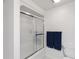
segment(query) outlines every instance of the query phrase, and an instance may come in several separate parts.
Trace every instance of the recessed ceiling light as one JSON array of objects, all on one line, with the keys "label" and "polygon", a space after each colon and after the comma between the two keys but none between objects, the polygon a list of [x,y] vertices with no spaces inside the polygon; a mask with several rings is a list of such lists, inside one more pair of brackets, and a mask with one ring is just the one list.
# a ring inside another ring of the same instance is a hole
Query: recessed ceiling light
[{"label": "recessed ceiling light", "polygon": [[52,0],[56,3],[59,3],[61,1],[59,0]]}]

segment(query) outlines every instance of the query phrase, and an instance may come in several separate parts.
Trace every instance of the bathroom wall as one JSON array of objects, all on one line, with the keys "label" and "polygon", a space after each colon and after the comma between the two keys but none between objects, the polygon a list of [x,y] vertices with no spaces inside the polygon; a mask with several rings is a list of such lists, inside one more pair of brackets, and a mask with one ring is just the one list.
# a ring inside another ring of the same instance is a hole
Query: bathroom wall
[{"label": "bathroom wall", "polygon": [[4,59],[20,59],[20,37],[19,39],[20,35],[19,37],[20,31],[19,26],[20,22],[18,21],[20,21],[19,17],[20,13],[19,15],[20,7],[19,9],[20,3],[20,1],[18,0],[4,0],[3,3],[3,8],[4,8],[3,12],[4,10],[3,15],[4,13],[3,17],[4,15],[3,19],[4,17],[3,24],[4,29],[3,32],[4,30],[3,35],[4,33],[3,37],[4,35],[3,40],[4,44],[3,42],[4,55]]},{"label": "bathroom wall", "polygon": [[13,0],[4,0],[3,4],[3,8],[4,14],[3,12],[4,16],[3,14],[4,17],[3,24],[4,31],[3,29],[4,32],[3,33],[4,38],[3,36],[3,43],[4,41],[3,46],[4,50],[3,48],[4,51],[3,53],[4,55],[4,59],[13,59],[14,58],[14,54],[12,53],[14,53],[13,42],[14,44],[13,39],[13,14],[14,16],[13,9],[13,4],[14,6],[13,2],[14,4]]},{"label": "bathroom wall", "polygon": [[[52,9],[47,11],[45,15],[45,24],[44,22],[45,26],[45,33],[46,35],[46,31],[62,31],[62,44],[66,49],[67,47],[66,51],[71,53],[69,53],[70,56],[74,55],[74,48],[75,34],[74,32],[75,28],[74,30],[75,26],[75,18],[74,20],[75,16],[74,10],[75,12],[74,8],[75,9],[74,5],[75,7],[74,2],[69,2],[71,3],[67,3],[59,7],[52,8]],[[46,37],[45,38],[46,40]],[[68,53],[67,52],[67,54],[68,54]]]}]

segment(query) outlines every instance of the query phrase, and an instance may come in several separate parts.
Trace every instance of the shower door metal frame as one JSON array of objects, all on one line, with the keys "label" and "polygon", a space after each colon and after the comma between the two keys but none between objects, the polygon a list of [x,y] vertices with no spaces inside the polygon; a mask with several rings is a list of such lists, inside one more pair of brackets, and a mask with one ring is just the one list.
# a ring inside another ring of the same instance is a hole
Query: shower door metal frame
[{"label": "shower door metal frame", "polygon": [[[41,17],[33,15],[30,13],[22,11],[19,12],[21,13],[28,16],[36,18],[40,18],[38,19],[43,21],[43,34],[35,34],[36,36],[39,35],[43,35],[43,47],[38,50],[37,50],[33,53],[26,57],[24,58],[26,59],[30,57],[40,50],[44,48],[44,19]],[[35,39],[37,40],[37,38]],[[36,42],[37,45],[37,41]]]}]

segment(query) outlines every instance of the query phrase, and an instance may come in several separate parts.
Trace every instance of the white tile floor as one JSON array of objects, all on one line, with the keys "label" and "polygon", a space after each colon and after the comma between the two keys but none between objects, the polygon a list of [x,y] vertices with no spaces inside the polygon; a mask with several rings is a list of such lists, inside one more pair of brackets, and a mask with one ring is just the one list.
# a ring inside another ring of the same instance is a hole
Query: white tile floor
[{"label": "white tile floor", "polygon": [[71,59],[73,58],[64,57],[63,53],[64,52],[53,49],[49,48],[45,48],[41,50],[32,56],[33,57],[27,58],[30,59]]}]

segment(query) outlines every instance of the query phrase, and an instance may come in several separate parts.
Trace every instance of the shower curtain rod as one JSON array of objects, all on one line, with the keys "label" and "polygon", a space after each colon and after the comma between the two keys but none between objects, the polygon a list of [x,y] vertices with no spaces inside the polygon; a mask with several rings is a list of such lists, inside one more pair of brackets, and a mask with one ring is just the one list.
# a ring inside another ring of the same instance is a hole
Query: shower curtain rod
[{"label": "shower curtain rod", "polygon": [[39,18],[39,19],[44,21],[44,18],[42,17],[36,16],[29,13],[28,13],[21,11],[19,12],[22,13],[22,14],[30,16],[30,17]]}]

